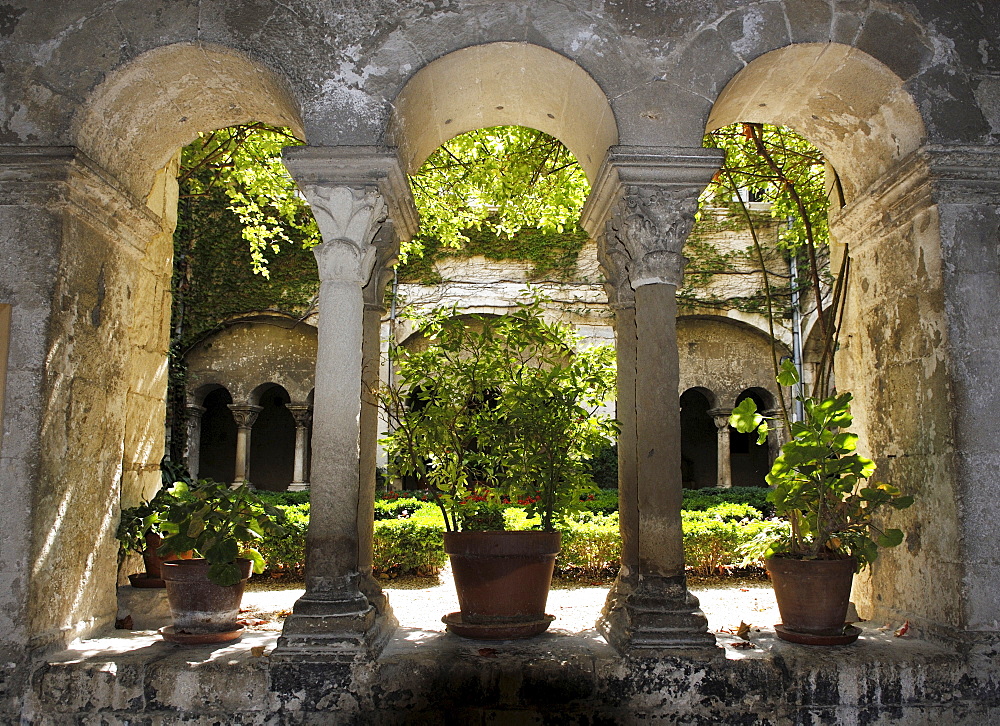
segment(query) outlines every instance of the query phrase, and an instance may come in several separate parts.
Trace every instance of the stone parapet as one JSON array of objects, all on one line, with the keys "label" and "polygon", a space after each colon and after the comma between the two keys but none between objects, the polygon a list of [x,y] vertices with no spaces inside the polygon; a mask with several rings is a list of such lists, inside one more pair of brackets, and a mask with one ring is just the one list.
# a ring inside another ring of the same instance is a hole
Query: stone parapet
[{"label": "stone parapet", "polygon": [[623,658],[598,638],[550,633],[530,641],[494,643],[484,651],[484,643],[437,633],[403,633],[393,638],[375,661],[286,659],[270,655],[276,634],[249,632],[233,645],[178,648],[152,633],[130,633],[82,643],[33,665],[31,692],[21,716],[23,722],[43,725],[76,722],[116,725],[145,720],[158,723],[237,723],[250,725],[284,723],[364,724],[517,723],[590,724],[658,721],[709,724],[870,723],[889,724],[943,723],[978,725],[1000,721],[1000,679],[994,646],[970,654],[911,638],[898,638],[866,624],[856,645],[833,648],[800,646],[777,640],[770,630],[755,635],[753,649],[739,649],[726,642],[714,659],[676,653]]}]

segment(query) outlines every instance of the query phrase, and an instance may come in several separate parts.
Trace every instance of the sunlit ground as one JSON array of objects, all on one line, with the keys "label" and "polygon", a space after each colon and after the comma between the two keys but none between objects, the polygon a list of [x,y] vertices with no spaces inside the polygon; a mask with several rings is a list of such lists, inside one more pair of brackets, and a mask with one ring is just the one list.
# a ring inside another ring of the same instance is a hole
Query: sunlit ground
[{"label": "sunlit ground", "polygon": [[[709,629],[723,638],[736,631],[742,622],[753,627],[770,627],[779,621],[772,588],[766,579],[751,577],[689,578],[689,586],[698,598],[709,623]],[[446,569],[437,577],[405,577],[381,580],[400,627],[429,631],[444,632],[441,616],[459,609],[450,570]],[[603,606],[611,583],[610,579],[557,580],[553,584],[548,600],[547,612],[557,617],[551,629],[568,633],[591,632]],[[296,599],[303,594],[302,582],[252,581],[243,599],[244,616],[253,629],[280,630],[282,620]]]}]

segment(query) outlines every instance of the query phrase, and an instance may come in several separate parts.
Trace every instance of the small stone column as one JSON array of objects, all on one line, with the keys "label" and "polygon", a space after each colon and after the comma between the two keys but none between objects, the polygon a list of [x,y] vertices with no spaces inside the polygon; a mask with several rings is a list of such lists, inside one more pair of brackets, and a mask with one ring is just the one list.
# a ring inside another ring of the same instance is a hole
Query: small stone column
[{"label": "small stone column", "polygon": [[234,488],[250,478],[249,459],[252,427],[263,408],[255,405],[229,404],[228,407],[231,411],[237,426],[237,434],[234,478],[233,483]]},{"label": "small stone column", "polygon": [[187,423],[187,440],[186,455],[188,472],[193,479],[197,480],[200,466],[200,446],[202,417],[207,409],[202,406],[190,403],[186,405]]},{"label": "small stone column", "polygon": [[295,445],[293,469],[293,480],[288,487],[288,491],[303,491],[309,489],[309,483],[306,473],[306,459],[309,435],[309,427],[312,417],[312,407],[305,404],[289,404],[285,406],[292,415],[296,425]]},{"label": "small stone column", "polygon": [[717,430],[717,488],[732,488],[732,477],[730,443],[730,429],[729,418],[732,410],[719,408],[710,410],[706,413],[712,416]]},{"label": "small stone column", "polygon": [[600,631],[619,652],[638,657],[656,657],[683,652],[714,657],[720,654],[695,597],[687,591],[680,515],[682,486],[680,447],[679,364],[676,335],[676,290],[684,276],[681,249],[693,223],[698,196],[720,163],[716,150],[611,147],[582,215],[584,227],[601,242],[601,258],[616,316],[619,400],[618,417],[623,425],[619,441],[620,515],[623,545],[622,566],[597,625]]},{"label": "small stone column", "polygon": [[297,147],[285,151],[285,161],[312,208],[324,241],[314,248],[320,278],[317,356],[313,408],[310,523],[307,537],[306,592],[295,604],[270,660],[276,662],[306,659],[348,661],[375,657],[397,625],[386,600],[371,573],[373,513],[371,493],[361,478],[363,460],[367,460],[362,431],[365,302],[363,289],[370,284],[380,251],[373,242],[388,213],[403,219],[403,229],[415,229],[415,215],[405,177],[392,150],[363,147]]}]

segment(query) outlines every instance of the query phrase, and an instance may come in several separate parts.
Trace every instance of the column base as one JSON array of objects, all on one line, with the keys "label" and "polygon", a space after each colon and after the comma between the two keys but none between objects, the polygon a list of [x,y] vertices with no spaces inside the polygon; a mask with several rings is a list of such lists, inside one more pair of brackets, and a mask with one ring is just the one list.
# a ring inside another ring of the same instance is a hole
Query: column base
[{"label": "column base", "polygon": [[724,658],[724,650],[718,647],[714,636],[708,631],[707,620],[700,609],[698,599],[686,589],[686,576],[643,576],[618,574],[596,626],[608,642],[622,655],[640,658],[671,656],[683,656],[700,658]]},{"label": "column base", "polygon": [[287,491],[293,492],[304,491],[309,490],[309,482],[291,482],[288,486]]},{"label": "column base", "polygon": [[315,661],[353,662],[374,660],[379,655],[398,625],[386,597],[373,580],[374,590],[366,595],[361,590],[373,590],[366,582],[352,592],[307,592],[293,605],[293,613],[286,619],[275,649],[270,655],[270,662]]}]

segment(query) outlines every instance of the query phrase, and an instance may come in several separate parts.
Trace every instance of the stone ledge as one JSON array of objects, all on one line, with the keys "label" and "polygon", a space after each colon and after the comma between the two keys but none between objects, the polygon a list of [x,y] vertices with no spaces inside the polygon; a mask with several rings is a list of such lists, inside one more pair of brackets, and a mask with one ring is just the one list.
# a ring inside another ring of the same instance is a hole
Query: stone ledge
[{"label": "stone ledge", "polygon": [[152,632],[134,632],[83,642],[36,665],[32,677],[32,692],[23,717],[32,724],[90,723],[123,724],[143,720],[159,723],[304,723],[385,724],[408,723],[629,723],[647,718],[710,724],[857,723],[984,723],[1000,721],[1000,670],[992,656],[970,656],[924,641],[896,638],[867,626],[858,644],[833,648],[800,647],[777,640],[769,629],[758,635],[756,650],[737,650],[724,638],[725,660],[705,661],[678,657],[621,659],[595,631],[573,636],[551,633],[526,642],[469,641],[437,632],[400,629],[374,664],[271,662],[252,653],[273,650],[277,633],[250,633],[229,646],[182,647],[163,642]]}]

